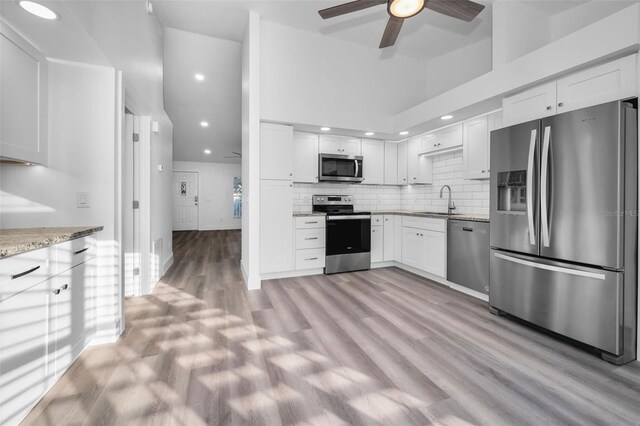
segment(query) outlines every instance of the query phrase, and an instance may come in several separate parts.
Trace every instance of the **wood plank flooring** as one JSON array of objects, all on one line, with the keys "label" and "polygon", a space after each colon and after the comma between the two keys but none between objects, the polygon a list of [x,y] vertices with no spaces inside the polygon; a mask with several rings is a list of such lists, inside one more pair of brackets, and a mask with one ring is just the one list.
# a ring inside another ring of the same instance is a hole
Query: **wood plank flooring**
[{"label": "wood plank flooring", "polygon": [[640,424],[640,365],[615,367],[584,351],[517,322],[489,314],[487,304],[396,268],[335,275],[265,281],[262,290],[245,291],[239,267],[240,237],[239,231],[175,232],[174,243],[175,263],[150,295],[126,300],[126,331],[117,343],[88,349],[22,423],[29,425],[107,425],[111,424],[162,425],[294,425],[387,424],[391,425],[430,424],[465,425]]}]

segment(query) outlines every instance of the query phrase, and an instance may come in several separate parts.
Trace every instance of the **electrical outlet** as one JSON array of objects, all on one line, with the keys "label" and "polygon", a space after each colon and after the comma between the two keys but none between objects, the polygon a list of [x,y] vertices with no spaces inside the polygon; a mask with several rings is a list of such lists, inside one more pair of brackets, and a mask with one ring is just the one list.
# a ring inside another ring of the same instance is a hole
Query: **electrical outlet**
[{"label": "electrical outlet", "polygon": [[76,195],[77,208],[89,208],[90,206],[89,201],[89,197],[88,192],[77,192]]}]

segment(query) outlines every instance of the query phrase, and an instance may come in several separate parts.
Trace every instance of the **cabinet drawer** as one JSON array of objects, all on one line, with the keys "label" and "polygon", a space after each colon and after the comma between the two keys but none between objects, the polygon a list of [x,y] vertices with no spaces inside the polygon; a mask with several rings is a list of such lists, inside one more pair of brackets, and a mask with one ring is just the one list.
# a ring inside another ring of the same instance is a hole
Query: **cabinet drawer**
[{"label": "cabinet drawer", "polygon": [[326,223],[325,216],[310,216],[306,217],[296,217],[296,229],[315,228],[324,228]]},{"label": "cabinet drawer", "polygon": [[422,217],[404,216],[403,215],[402,222],[403,227],[409,227],[440,232],[445,232],[446,226],[446,219],[439,219]]},{"label": "cabinet drawer", "polygon": [[321,268],[325,267],[325,248],[317,248],[315,249],[305,249],[296,251],[296,270],[314,269]]},{"label": "cabinet drawer", "polygon": [[60,273],[80,264],[95,257],[96,255],[96,247],[95,238],[91,237],[83,237],[56,245],[56,262],[55,273]]},{"label": "cabinet drawer", "polygon": [[325,248],[325,228],[320,228],[318,229],[304,229],[296,231],[296,249]]},{"label": "cabinet drawer", "polygon": [[55,249],[52,247],[45,248],[24,253],[13,256],[0,260],[0,300],[3,300],[29,288],[49,278],[54,274],[52,266],[53,253]]},{"label": "cabinet drawer", "polygon": [[371,218],[371,226],[378,226],[383,225],[383,220],[384,216],[382,215],[372,215]]}]

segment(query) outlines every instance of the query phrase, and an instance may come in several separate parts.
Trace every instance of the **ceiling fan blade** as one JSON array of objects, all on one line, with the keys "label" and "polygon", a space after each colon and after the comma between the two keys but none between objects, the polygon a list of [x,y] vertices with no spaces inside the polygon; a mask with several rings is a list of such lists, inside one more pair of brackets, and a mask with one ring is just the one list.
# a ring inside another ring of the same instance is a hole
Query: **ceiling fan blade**
[{"label": "ceiling fan blade", "polygon": [[368,8],[378,5],[386,3],[386,0],[358,0],[339,5],[321,10],[318,12],[323,19],[333,18],[334,17],[354,12]]},{"label": "ceiling fan blade", "polygon": [[425,5],[425,8],[435,11],[448,16],[470,22],[486,7],[484,5],[468,0],[428,0]]},{"label": "ceiling fan blade", "polygon": [[403,18],[399,18],[392,16],[390,16],[383,35],[379,48],[384,48],[389,47],[394,45],[396,41],[402,27],[404,20]]}]

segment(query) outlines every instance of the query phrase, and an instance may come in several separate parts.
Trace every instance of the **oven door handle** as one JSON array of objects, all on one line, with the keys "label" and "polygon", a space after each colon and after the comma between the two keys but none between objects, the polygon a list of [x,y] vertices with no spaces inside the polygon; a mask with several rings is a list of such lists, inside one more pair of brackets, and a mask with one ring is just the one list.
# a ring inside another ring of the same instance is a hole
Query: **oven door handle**
[{"label": "oven door handle", "polygon": [[327,216],[326,219],[327,221],[336,220],[350,220],[371,219],[371,215],[344,215],[340,216]]}]

